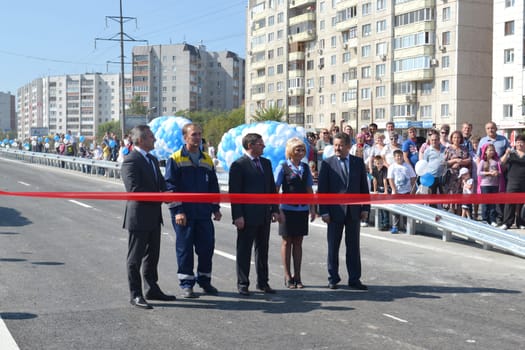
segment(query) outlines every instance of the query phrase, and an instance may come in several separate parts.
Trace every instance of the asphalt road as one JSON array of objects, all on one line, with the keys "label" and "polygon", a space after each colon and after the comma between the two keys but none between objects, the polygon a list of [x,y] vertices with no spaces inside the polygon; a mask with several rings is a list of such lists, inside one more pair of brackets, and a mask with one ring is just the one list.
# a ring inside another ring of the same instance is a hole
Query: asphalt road
[{"label": "asphalt road", "polygon": [[[327,290],[325,226],[319,221],[314,222],[304,244],[303,273],[304,290],[285,290],[279,254],[280,240],[274,225],[270,245],[270,284],[279,291],[270,296],[255,292],[251,297],[241,297],[236,293],[234,256],[235,236],[227,203],[223,209],[223,220],[216,224],[216,253],[214,259],[213,283],[222,292],[217,296],[200,295],[198,299],[154,303],[154,311],[139,310],[130,306],[125,268],[127,233],[121,228],[124,203],[116,201],[61,200],[0,196],[0,349],[347,349],[519,349],[525,344],[525,265],[523,259],[497,252],[484,250],[467,242],[446,243],[435,237],[396,235],[367,228],[362,229],[363,282],[371,289],[367,292],[355,292],[346,288]],[[91,178],[59,170],[18,163],[0,158],[0,189],[8,191],[124,191],[119,182]],[[159,284],[167,292],[179,294],[173,234],[169,214],[165,207]],[[347,271],[341,271],[344,281]]]}]

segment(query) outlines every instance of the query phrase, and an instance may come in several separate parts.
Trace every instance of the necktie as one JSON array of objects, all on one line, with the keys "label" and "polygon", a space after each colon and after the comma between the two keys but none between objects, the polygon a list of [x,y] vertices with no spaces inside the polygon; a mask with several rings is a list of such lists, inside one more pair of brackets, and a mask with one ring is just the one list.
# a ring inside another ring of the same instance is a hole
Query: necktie
[{"label": "necktie", "polygon": [[158,180],[157,175],[157,168],[156,170],[154,159],[153,161],[154,156],[148,153],[147,152],[147,156],[146,154],[149,164],[150,162],[151,167],[152,167],[155,179],[156,182]]},{"label": "necktie", "polygon": [[260,162],[260,159],[258,158],[254,158],[254,162],[257,169],[262,173],[264,173],[262,166]]},{"label": "necktie", "polygon": [[341,158],[341,162],[343,163],[343,168],[342,166],[344,178],[346,184],[348,181],[348,159],[346,158]]}]

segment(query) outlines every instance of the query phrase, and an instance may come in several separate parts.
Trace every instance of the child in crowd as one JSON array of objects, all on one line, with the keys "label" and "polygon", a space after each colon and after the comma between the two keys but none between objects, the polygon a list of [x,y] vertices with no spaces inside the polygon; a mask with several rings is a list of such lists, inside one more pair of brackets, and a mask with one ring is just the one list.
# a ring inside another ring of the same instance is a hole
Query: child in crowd
[{"label": "child in crowd", "polygon": [[[393,194],[407,194],[411,193],[414,187],[417,175],[412,167],[403,160],[403,151],[396,149],[393,154],[394,158],[394,163],[388,167],[387,177]],[[401,218],[399,214],[393,214],[393,221],[391,231],[392,235],[399,232],[399,228],[398,228]]]},{"label": "child in crowd", "polygon": [[[464,167],[460,169],[459,173],[458,178],[460,178],[462,182],[462,188],[463,194],[472,194],[473,192],[473,180],[470,176],[470,173],[468,169]],[[461,208],[462,210],[461,216],[465,218],[472,219],[472,204],[462,204]]]},{"label": "child in crowd", "polygon": [[[376,155],[373,160],[372,175],[372,188],[373,192],[378,193],[389,193],[388,174],[388,168],[384,164],[383,159],[381,155]],[[385,210],[380,209],[378,213],[379,215],[379,229],[383,231],[384,230],[388,230],[389,225],[389,212]]]},{"label": "child in crowd", "polygon": [[[502,176],[501,165],[494,146],[493,144],[486,144],[481,154],[481,159],[478,166],[478,171],[480,191],[481,194],[492,193],[497,193],[499,190],[500,176]],[[495,227],[497,226],[496,220],[497,216],[496,208],[496,204],[492,203],[488,204],[482,204],[482,213],[483,221]]]}]

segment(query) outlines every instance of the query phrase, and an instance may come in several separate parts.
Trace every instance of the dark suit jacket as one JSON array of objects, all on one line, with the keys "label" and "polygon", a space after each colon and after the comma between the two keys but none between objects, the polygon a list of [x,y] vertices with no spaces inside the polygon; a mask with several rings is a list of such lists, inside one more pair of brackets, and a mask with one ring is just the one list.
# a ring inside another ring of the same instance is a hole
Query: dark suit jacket
[{"label": "dark suit jacket", "polygon": [[[354,193],[369,194],[366,169],[363,161],[361,158],[349,155],[349,179],[345,185],[342,167],[338,157],[333,156],[323,160],[318,178],[318,193]],[[338,223],[344,223],[347,212],[350,209],[350,219],[359,221],[361,212],[370,210],[370,205],[320,205],[320,215],[329,214],[331,220]]]},{"label": "dark suit jacket", "polygon": [[[155,179],[155,175],[150,164],[142,154],[138,150],[134,150],[125,157],[121,167],[121,175],[127,192],[164,192],[166,189],[166,184],[161,172],[156,157],[154,160],[155,166],[157,170],[158,180]],[[155,229],[163,222],[161,208],[162,202],[151,202],[129,201],[127,203],[124,217],[123,228],[133,231],[145,231]]]},{"label": "dark suit jacket", "polygon": [[[267,193],[276,194],[276,188],[271,163],[267,158],[260,157],[260,161],[264,171],[263,175],[260,170],[256,168],[254,162],[246,155],[244,155],[232,163],[229,173],[229,193]],[[259,225],[268,222],[273,212],[278,213],[279,209],[277,205],[273,204],[231,204],[232,219],[235,220],[240,217],[244,217],[246,225]]]}]

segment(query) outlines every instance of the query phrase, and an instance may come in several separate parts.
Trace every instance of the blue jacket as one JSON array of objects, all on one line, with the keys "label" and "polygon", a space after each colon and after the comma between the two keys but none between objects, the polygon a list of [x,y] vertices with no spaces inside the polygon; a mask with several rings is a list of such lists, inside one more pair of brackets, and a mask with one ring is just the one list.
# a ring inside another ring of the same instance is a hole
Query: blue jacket
[{"label": "blue jacket", "polygon": [[[193,164],[185,145],[182,148],[172,154],[167,161],[165,175],[167,190],[172,192],[189,193],[219,193],[220,190],[212,159],[207,153],[200,152],[198,165]],[[185,214],[188,220],[195,220],[210,219],[212,213],[218,211],[221,207],[216,203],[203,203],[171,202],[169,206],[171,214],[174,215],[181,213]]]}]

